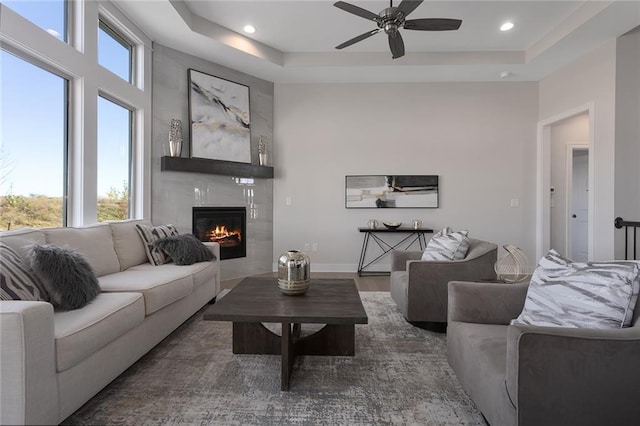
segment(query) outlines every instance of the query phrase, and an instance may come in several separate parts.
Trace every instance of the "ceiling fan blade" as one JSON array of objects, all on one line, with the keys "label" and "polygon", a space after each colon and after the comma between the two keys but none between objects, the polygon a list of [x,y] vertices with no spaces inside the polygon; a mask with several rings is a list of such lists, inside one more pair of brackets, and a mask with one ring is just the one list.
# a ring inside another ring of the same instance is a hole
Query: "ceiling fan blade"
[{"label": "ceiling fan blade", "polygon": [[345,42],[335,47],[337,49],[342,49],[356,43],[366,39],[374,35],[380,31],[380,28],[378,28],[365,33],[364,33]]},{"label": "ceiling fan blade", "polygon": [[456,19],[434,18],[425,18],[419,19],[409,20],[405,21],[403,27],[409,30],[436,31],[440,31],[455,30],[459,29],[462,23],[462,20]]},{"label": "ceiling fan blade", "polygon": [[424,0],[404,0],[398,5],[396,13],[399,14],[401,13],[403,17],[405,17],[415,10],[423,1]]},{"label": "ceiling fan blade", "polygon": [[405,52],[404,42],[399,32],[393,34],[389,34],[388,38],[389,42],[390,49],[392,54],[392,58],[395,59],[404,56]]},{"label": "ceiling fan blade", "polygon": [[341,1],[334,2],[334,6],[347,12],[354,14],[363,18],[377,22],[380,18],[378,15],[357,6]]}]

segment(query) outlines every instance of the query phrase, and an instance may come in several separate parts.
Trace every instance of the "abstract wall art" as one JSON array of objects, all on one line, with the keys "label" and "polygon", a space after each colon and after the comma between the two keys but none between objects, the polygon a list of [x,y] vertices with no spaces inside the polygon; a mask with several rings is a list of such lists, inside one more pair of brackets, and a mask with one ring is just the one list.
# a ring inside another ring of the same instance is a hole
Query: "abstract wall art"
[{"label": "abstract wall art", "polygon": [[249,87],[201,72],[189,68],[189,112],[191,127],[190,137],[191,149],[191,157],[214,159],[247,163],[251,163]]},{"label": "abstract wall art", "polygon": [[439,204],[438,175],[350,175],[346,177],[345,194],[345,208],[437,208]]}]

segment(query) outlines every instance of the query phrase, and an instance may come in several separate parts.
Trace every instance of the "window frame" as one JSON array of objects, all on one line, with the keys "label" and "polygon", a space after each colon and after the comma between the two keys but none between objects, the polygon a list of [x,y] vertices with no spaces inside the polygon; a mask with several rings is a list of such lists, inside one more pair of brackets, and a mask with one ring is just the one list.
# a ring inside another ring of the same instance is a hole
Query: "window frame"
[{"label": "window frame", "polygon": [[41,61],[26,54],[1,41],[0,42],[0,50],[12,55],[19,59],[29,64],[53,75],[59,78],[63,81],[63,97],[62,101],[64,109],[63,112],[63,136],[62,157],[63,166],[62,189],[62,227],[68,226],[69,210],[68,202],[69,198],[69,149],[70,107],[70,96],[71,84],[69,76],[65,75],[58,70]]},{"label": "window frame", "polygon": [[[134,69],[135,59],[134,61],[135,49],[135,45],[132,43],[123,35],[119,31],[114,29],[112,24],[103,16],[99,14],[98,21],[98,30],[102,30],[114,39],[115,41],[128,50],[129,54],[128,62],[129,72],[128,79],[126,81],[131,84],[134,84],[133,78],[135,74]],[[109,68],[102,66],[106,69]],[[98,47],[98,52],[99,50],[99,44]]]},{"label": "window frame", "polygon": [[[133,155],[134,151],[133,147],[134,143],[134,132],[136,117],[135,111],[132,107],[127,105],[108,95],[107,93],[99,92],[98,97],[110,102],[128,111],[129,115],[129,131],[128,156],[129,160],[127,173],[128,183],[127,187],[129,196],[127,209],[128,211],[128,218],[132,218],[134,211],[132,200],[134,172]],[[98,116],[98,126],[99,124],[99,114]],[[96,166],[100,166],[98,162]],[[99,99],[97,101],[99,104]]]},{"label": "window frame", "polygon": [[[130,175],[129,212],[130,218],[150,218],[151,214],[151,59],[152,41],[114,5],[107,1],[98,2],[86,1],[66,1],[66,20],[67,43],[63,42],[0,2],[0,46],[36,65],[67,79],[67,101],[66,210],[64,222],[68,226],[82,226],[97,223],[97,110],[98,94],[105,94],[108,99],[126,107],[131,112]],[[100,19],[131,45],[130,66],[131,82],[126,82],[120,77],[98,64],[98,31]]]}]

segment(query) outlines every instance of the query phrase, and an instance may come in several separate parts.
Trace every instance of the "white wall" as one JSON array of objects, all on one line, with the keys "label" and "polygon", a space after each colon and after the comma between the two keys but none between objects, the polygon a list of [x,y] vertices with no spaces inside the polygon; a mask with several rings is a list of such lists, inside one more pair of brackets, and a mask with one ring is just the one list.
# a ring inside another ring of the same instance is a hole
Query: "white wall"
[{"label": "white wall", "polygon": [[[413,219],[422,219],[425,226],[437,229],[448,226],[458,229],[469,229],[471,236],[503,244],[510,243],[521,247],[533,262],[535,215],[535,133],[537,113],[537,83],[417,83],[405,84],[276,84],[274,107],[274,163],[276,167],[274,186],[274,255],[293,248],[304,248],[305,243],[318,243],[319,251],[311,253],[312,271],[356,271],[363,236],[356,228],[366,225],[368,219],[409,222]],[[344,209],[344,181],[347,174],[436,174],[440,176],[440,209]],[[520,208],[510,208],[510,200],[519,198]],[[286,205],[287,196],[291,199],[291,205]]]},{"label": "white wall", "polygon": [[[615,194],[615,217],[619,216],[629,221],[640,221],[640,26],[636,29],[620,37],[617,44],[616,67],[616,109]],[[624,258],[624,231],[618,229],[615,233],[616,239],[616,258]]]},{"label": "white wall", "polygon": [[594,106],[594,125],[595,139],[593,148],[590,153],[594,158],[594,168],[595,186],[589,190],[594,191],[595,203],[593,215],[594,227],[594,247],[593,260],[611,260],[614,255],[614,199],[615,177],[614,167],[615,153],[615,96],[616,40],[612,40],[539,82],[539,120],[542,121],[593,102]]},{"label": "white wall", "polygon": [[551,230],[550,247],[570,257],[570,253],[566,253],[566,223],[569,213],[567,209],[567,145],[583,144],[588,145],[589,137],[589,115],[585,113],[569,118],[551,126],[551,185],[556,190],[551,195],[552,202],[550,210]]}]

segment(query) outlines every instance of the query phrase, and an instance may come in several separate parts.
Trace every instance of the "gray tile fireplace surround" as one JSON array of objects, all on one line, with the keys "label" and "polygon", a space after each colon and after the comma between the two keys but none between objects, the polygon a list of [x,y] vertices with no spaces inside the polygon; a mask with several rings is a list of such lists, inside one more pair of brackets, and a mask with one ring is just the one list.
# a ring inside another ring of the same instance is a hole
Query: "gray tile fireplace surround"
[{"label": "gray tile fireplace surround", "polygon": [[223,280],[270,272],[274,261],[273,250],[273,179],[255,179],[252,183],[229,176],[171,171],[161,171],[161,157],[168,155],[167,137],[172,117],[183,121],[184,142],[181,156],[189,158],[189,131],[187,72],[190,68],[249,86],[252,148],[252,164],[258,164],[257,141],[260,135],[264,135],[273,144],[273,103],[274,87],[272,83],[167,47],[154,43],[153,56],[153,106],[151,168],[151,219],[154,224],[173,223],[182,233],[192,232],[192,206],[247,207],[247,254],[245,258],[230,259],[221,261],[221,279]]},{"label": "gray tile fireplace surround", "polygon": [[170,223],[176,225],[181,233],[190,233],[192,229],[192,206],[246,207],[247,217],[246,237],[247,241],[247,256],[242,258],[223,260],[221,264],[221,276],[222,280],[272,271],[273,257],[272,240],[273,210],[272,206],[273,192],[273,179],[259,179],[249,180],[225,176],[178,172],[166,172],[154,171],[152,194],[153,206],[152,221],[156,224]]}]

